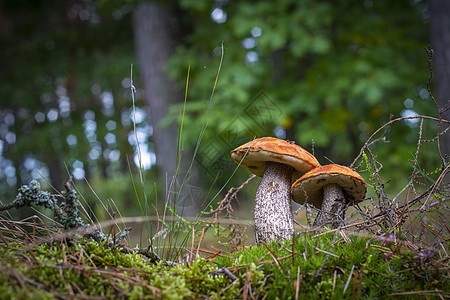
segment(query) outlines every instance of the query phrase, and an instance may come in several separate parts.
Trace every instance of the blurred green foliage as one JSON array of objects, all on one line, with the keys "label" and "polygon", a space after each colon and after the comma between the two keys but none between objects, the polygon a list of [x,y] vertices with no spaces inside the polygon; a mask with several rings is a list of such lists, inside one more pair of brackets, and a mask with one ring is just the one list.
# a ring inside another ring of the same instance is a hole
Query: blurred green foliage
[{"label": "blurred green foliage", "polygon": [[[424,85],[428,77],[424,46],[428,44],[428,21],[425,1],[311,1],[207,1],[181,0],[156,3],[166,6],[179,23],[179,44],[168,68],[172,76],[184,90],[188,65],[191,69],[183,137],[183,149],[194,147],[204,124],[206,128],[194,163],[199,166],[204,187],[224,185],[236,166],[228,156],[231,149],[255,137],[276,135],[293,140],[314,153],[323,165],[331,161],[349,165],[368,137],[392,116],[398,117],[407,111],[433,116],[435,110]],[[131,64],[135,64],[133,43],[132,12],[137,0],[104,0],[93,2],[85,0],[55,1],[31,0],[15,1],[7,0],[1,2],[0,25],[0,129],[2,170],[14,170],[16,182],[1,172],[0,194],[11,199],[15,193],[13,185],[19,186],[36,176],[24,163],[30,157],[48,168],[52,184],[59,185],[74,168],[74,162],[82,162],[86,177],[97,183],[92,188],[106,199],[112,198],[121,208],[136,202],[124,177],[129,176],[129,164],[135,170],[132,157],[134,150],[127,138],[133,129],[130,117],[131,99],[128,85]],[[389,128],[386,137],[391,142],[374,144],[372,148],[384,167],[381,173],[393,181],[391,187],[395,190],[407,180],[418,138],[418,123],[399,122]],[[435,146],[431,144],[420,156],[420,166],[427,171],[435,170],[438,162]],[[86,121],[90,118],[96,122],[95,139],[87,138]],[[172,107],[166,122],[179,122],[181,107]],[[238,185],[250,174],[240,169],[228,185]],[[114,100],[111,110],[106,109],[102,99],[103,92],[109,92]],[[424,125],[424,137],[433,138],[435,124],[427,121]],[[153,183],[162,180],[153,169],[147,176],[150,191]],[[63,114],[61,96],[69,97],[71,114]],[[139,92],[142,86],[138,72],[133,71],[138,94],[138,107],[142,106]],[[223,59],[215,92],[211,95],[223,50]],[[109,132],[115,135],[116,143],[107,143],[105,138]],[[150,152],[154,149],[150,136],[144,140]],[[106,154],[118,150],[121,156],[114,160]],[[148,114],[146,120],[137,126],[148,132]],[[47,117],[52,110],[60,115],[55,121]],[[67,138],[72,135],[76,137],[76,144],[69,145]],[[116,123],[115,130],[105,126],[110,120]],[[91,155],[94,148],[100,153],[97,157]],[[205,189],[203,196],[215,193]]]},{"label": "blurred green foliage", "polygon": [[[2,25],[0,31],[0,87],[1,155],[0,194],[6,202],[16,194],[14,187],[29,182],[32,178],[39,179],[44,186],[51,185],[58,190],[62,188],[62,184],[75,169],[74,165],[77,161],[88,180],[99,177],[104,179],[129,173],[128,158],[133,169],[133,148],[128,141],[128,136],[132,129],[131,114],[131,98],[128,85],[130,81],[130,65],[134,64],[131,9],[114,10],[107,7],[97,7],[96,3],[89,1],[10,1],[0,3]],[[119,184],[108,196],[113,197],[115,192],[121,193]],[[119,157],[111,158],[112,151],[118,151]],[[137,124],[138,128],[147,126],[145,121]],[[95,189],[101,193],[102,187],[97,185]],[[134,76],[139,77],[135,69]],[[137,105],[142,106],[138,98]]]},{"label": "blurred green foliage", "polygon": [[[199,150],[200,162],[203,155],[211,159],[210,148],[218,148],[225,153],[256,136],[281,134],[310,150],[313,143],[316,156],[322,164],[333,162],[350,164],[368,137],[392,116],[400,117],[408,108],[418,114],[435,115],[435,108],[426,91],[426,81],[429,76],[424,48],[428,44],[427,19],[425,3],[420,1],[319,1],[270,1],[218,2],[212,7],[204,1],[180,1],[182,7],[194,15],[188,21],[195,20],[192,33],[184,37],[184,43],[178,47],[172,62],[172,77],[180,79],[186,72],[186,65],[191,65],[191,79],[188,104],[190,126],[185,129],[186,141],[195,141],[202,123],[217,68],[222,51],[220,47],[223,42],[224,58],[212,106],[209,112],[203,147]],[[400,169],[406,178],[417,142],[418,125],[402,122],[392,125],[386,137],[391,143],[374,146],[376,153],[388,172]],[[438,160],[436,149],[422,155],[424,167],[434,169]],[[226,15],[226,21],[214,20],[214,7]],[[424,127],[430,135],[435,134],[435,125],[428,121]],[[233,166],[222,166],[218,169],[228,175]],[[173,108],[173,119],[177,119],[179,108]]]}]

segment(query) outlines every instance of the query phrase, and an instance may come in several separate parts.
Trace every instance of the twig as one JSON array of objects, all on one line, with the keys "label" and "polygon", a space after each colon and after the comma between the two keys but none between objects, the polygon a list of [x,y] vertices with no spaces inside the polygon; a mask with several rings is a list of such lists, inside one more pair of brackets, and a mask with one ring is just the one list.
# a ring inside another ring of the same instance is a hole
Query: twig
[{"label": "twig", "polygon": [[392,293],[388,296],[398,296],[417,295],[424,295],[424,296],[428,295],[432,296],[433,295],[443,296],[442,295],[446,296],[450,296],[450,292],[437,290],[422,290],[424,291],[419,291],[401,292]]},{"label": "twig", "polygon": [[[291,254],[290,254],[286,256],[279,258],[277,258],[278,262],[282,261],[283,260],[293,257],[298,253],[296,252]],[[277,262],[274,260],[271,260],[267,261],[260,261],[259,260],[258,265],[262,265],[270,263]],[[269,252],[266,256],[270,255],[270,254]]]},{"label": "twig", "polygon": [[203,226],[202,231],[198,244],[196,252],[196,257],[198,257],[198,255],[201,243],[203,239],[205,233],[205,229]]},{"label": "twig", "polygon": [[299,293],[300,287],[302,280],[303,275],[301,274],[300,273],[300,266],[298,266],[297,275],[297,277],[295,289],[295,300],[298,300]]},{"label": "twig", "polygon": [[42,284],[34,281],[30,279],[25,276],[19,271],[16,269],[12,269],[12,271],[10,272],[6,272],[8,275],[16,277],[16,278],[19,282],[21,284],[22,288],[26,290],[26,288],[23,284],[23,282],[24,282],[33,286],[37,287],[41,289],[44,289],[45,286]]},{"label": "twig", "polygon": [[445,107],[440,108],[431,90],[431,86],[430,83],[433,77],[432,60],[434,52],[432,48],[430,47],[425,47],[425,50],[427,54],[427,62],[430,73],[430,75],[426,83],[427,89],[428,92],[432,100],[435,104],[438,111],[440,121],[438,122],[437,133],[437,146],[439,155],[441,159],[441,162],[442,166],[445,166],[445,159],[442,154],[441,152],[440,145],[440,127],[443,120],[443,115],[446,109],[445,110],[446,105],[443,106]]},{"label": "twig", "polygon": [[334,294],[335,289],[336,285],[337,271],[336,269],[333,273],[333,286],[332,293]]},{"label": "twig", "polygon": [[[330,256],[332,256],[339,257],[329,252],[325,251],[320,249],[315,246],[313,246],[313,248],[319,251],[327,254],[326,258],[325,259],[317,271],[315,275],[318,276],[320,275],[324,267]],[[334,238],[332,243],[331,246],[330,250],[331,252],[336,244],[335,242],[340,231],[340,228],[339,230],[335,232]]]},{"label": "twig", "polygon": [[229,257],[226,255],[222,255],[220,251],[214,252],[202,249],[199,249],[199,252],[208,253],[206,254],[211,254],[211,256],[206,259],[212,259],[217,256],[222,257]]},{"label": "twig", "polygon": [[247,299],[247,297],[251,280],[251,270],[250,268],[248,272],[246,272],[246,276],[243,289],[243,295],[242,299],[245,300]]},{"label": "twig", "polygon": [[189,259],[189,264],[192,260],[192,257],[194,249],[195,233],[195,228],[193,225],[192,230],[192,239],[190,252]]},{"label": "twig", "polygon": [[262,241],[262,243],[267,249],[274,260],[274,261],[281,271],[283,274],[283,268],[280,263],[278,259],[275,255],[270,249],[264,241]]},{"label": "twig", "polygon": [[348,278],[345,286],[343,292],[343,294],[345,294],[351,279],[355,266],[356,265],[352,265],[352,267]]},{"label": "twig", "polygon": [[314,246],[314,249],[318,251],[334,257],[337,257],[338,259],[339,256],[332,253],[318,248]]},{"label": "twig", "polygon": [[[439,175],[438,179],[434,182],[433,187],[430,191],[430,195],[432,190],[433,191],[436,187],[436,186],[442,182],[446,174],[450,172],[450,164],[446,164],[448,165],[443,169]],[[430,197],[428,196],[424,203],[420,209],[420,210],[424,210],[425,208],[425,206],[428,201]]]},{"label": "twig", "polygon": [[450,124],[450,120],[440,119],[428,116],[413,116],[409,117],[402,117],[391,120],[375,131],[368,139],[361,149],[360,153],[358,155],[354,160],[350,166],[352,169],[357,160],[361,158],[363,151],[368,147],[369,143],[375,135],[376,135],[382,130],[389,126],[393,123],[404,120],[413,119],[418,119],[422,118],[423,119],[427,119],[439,122],[447,123]]},{"label": "twig", "polygon": [[237,200],[237,193],[246,185],[253,179],[257,176],[253,174],[247,179],[247,180],[238,187],[236,188],[233,187],[229,189],[227,193],[224,198],[220,201],[218,207],[214,210],[210,212],[213,214],[214,219],[218,218],[218,215],[224,210],[226,210],[228,215],[230,215],[233,211],[231,204],[231,203],[233,199]]},{"label": "twig", "polygon": [[239,279],[225,267],[223,267],[216,270],[217,271],[210,272],[210,274],[208,275],[215,277],[213,276],[221,275],[225,275],[231,280],[234,282],[235,281]]}]

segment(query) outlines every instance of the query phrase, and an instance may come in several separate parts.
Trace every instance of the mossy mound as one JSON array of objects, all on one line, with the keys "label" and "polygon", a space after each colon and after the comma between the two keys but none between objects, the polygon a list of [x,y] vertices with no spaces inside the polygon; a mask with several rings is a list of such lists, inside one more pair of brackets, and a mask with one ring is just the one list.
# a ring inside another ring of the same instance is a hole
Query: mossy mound
[{"label": "mossy mound", "polygon": [[29,247],[16,243],[11,244],[7,247],[0,247],[1,270],[0,281],[0,294],[2,299],[45,299],[78,297],[82,298],[95,296],[99,297],[119,299],[174,299],[201,298],[208,294],[213,297],[226,287],[230,286],[224,296],[231,299],[237,291],[237,284],[233,290],[233,283],[222,275],[210,276],[210,272],[217,269],[216,265],[199,258],[189,264],[181,264],[174,266],[168,266],[163,263],[154,264],[138,254],[124,254],[118,249],[111,249],[104,244],[90,241],[69,246],[65,244],[58,243]]},{"label": "mossy mound", "polygon": [[250,247],[243,251],[238,252],[229,257],[220,257],[214,260],[221,266],[232,266],[230,270],[236,270],[236,275],[241,278],[245,288],[245,280],[251,276],[252,291],[259,297],[268,296],[269,299],[324,299],[384,299],[396,296],[412,296],[442,295],[450,296],[450,283],[448,257],[441,259],[438,253],[427,250],[408,250],[404,244],[391,241],[382,242],[378,239],[354,235],[349,237],[328,233],[319,236],[305,235],[297,237],[295,241],[287,241],[281,245],[274,243],[268,246]]},{"label": "mossy mound", "polygon": [[[170,265],[163,262],[155,264],[138,254],[125,254],[118,249],[112,249],[105,243],[86,241],[71,244],[59,243],[35,245],[26,245],[18,243],[1,244],[0,249],[1,268],[0,279],[0,294],[3,299],[26,299],[81,298],[150,299],[198,299],[202,298],[223,299],[253,298],[284,299],[338,299],[353,298],[382,299],[399,296],[414,298],[421,296],[450,296],[450,285],[448,259],[440,257],[439,253],[428,250],[408,250],[403,244],[357,236],[339,236],[333,232],[316,236],[310,234],[298,236],[294,241],[242,248],[229,253],[215,253],[211,258],[197,258],[187,262]],[[227,272],[216,272],[221,268]]]}]

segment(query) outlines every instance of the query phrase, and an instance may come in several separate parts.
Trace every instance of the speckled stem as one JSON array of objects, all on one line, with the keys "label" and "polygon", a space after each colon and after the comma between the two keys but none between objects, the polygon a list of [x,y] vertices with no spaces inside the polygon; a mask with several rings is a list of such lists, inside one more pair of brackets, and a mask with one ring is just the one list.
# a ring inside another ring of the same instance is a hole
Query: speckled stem
[{"label": "speckled stem", "polygon": [[323,227],[327,225],[331,226],[333,228],[337,228],[343,222],[345,215],[346,200],[341,187],[336,184],[329,184],[323,187],[324,192],[324,196],[322,205],[321,210],[318,215],[313,224],[314,227]]},{"label": "speckled stem", "polygon": [[290,202],[290,194],[291,176],[293,171],[292,167],[283,164],[272,162],[267,162],[264,174],[256,193],[255,204],[254,218],[256,238],[257,243],[266,242],[273,240],[283,240],[291,238],[294,233],[294,228],[293,219]]}]

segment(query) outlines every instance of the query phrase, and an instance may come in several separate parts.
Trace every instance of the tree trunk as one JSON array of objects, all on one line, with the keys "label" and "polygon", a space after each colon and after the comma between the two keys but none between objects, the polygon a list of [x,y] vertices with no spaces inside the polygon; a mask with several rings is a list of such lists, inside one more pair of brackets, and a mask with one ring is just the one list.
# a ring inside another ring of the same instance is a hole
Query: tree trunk
[{"label": "tree trunk", "polygon": [[[430,37],[432,49],[434,50],[433,61],[434,59],[433,73],[435,86],[434,95],[439,105],[440,110],[444,107],[450,108],[450,27],[450,1],[446,0],[429,0],[430,26]],[[443,155],[450,155],[450,134],[446,133],[440,137],[440,143],[441,149]],[[443,119],[450,120],[450,109],[448,109],[443,115]],[[449,126],[442,123],[441,130],[442,131]]]},{"label": "tree trunk", "polygon": [[174,82],[168,79],[166,67],[169,58],[173,51],[175,44],[175,33],[176,26],[175,21],[170,15],[166,9],[159,4],[143,2],[136,7],[133,17],[136,53],[140,68],[140,73],[143,79],[145,100],[150,109],[151,121],[153,128],[153,137],[156,149],[157,165],[162,176],[172,173],[176,168],[177,142],[176,128],[172,124],[163,128],[160,123],[167,114],[169,106],[182,99],[182,95],[178,91],[175,86]]},{"label": "tree trunk", "polygon": [[[59,154],[53,153],[53,155],[47,157],[47,161],[46,163],[49,169],[49,173],[50,181],[51,184],[56,190],[61,191],[63,188],[63,180],[67,179],[68,176],[66,172],[63,170],[62,165],[60,158],[61,154]],[[54,150],[51,150],[51,152],[54,152]]]},{"label": "tree trunk", "polygon": [[[133,15],[134,35],[136,53],[140,68],[140,73],[143,79],[145,100],[150,109],[151,122],[153,129],[153,139],[156,149],[156,162],[158,167],[162,185],[162,192],[167,196],[166,200],[175,202],[176,211],[185,215],[195,215],[202,199],[193,199],[193,189],[201,188],[197,177],[192,175],[190,180],[180,189],[181,183],[189,167],[192,157],[191,152],[183,149],[181,162],[177,171],[178,139],[178,131],[176,125],[161,126],[161,122],[167,115],[169,107],[184,100],[184,95],[176,86],[175,82],[168,78],[167,69],[167,63],[174,50],[177,39],[176,33],[177,27],[176,20],[162,4],[156,3],[142,2],[136,7]],[[195,174],[193,169],[189,174]],[[179,176],[174,177],[175,173]],[[176,183],[172,184],[175,179]]]}]

